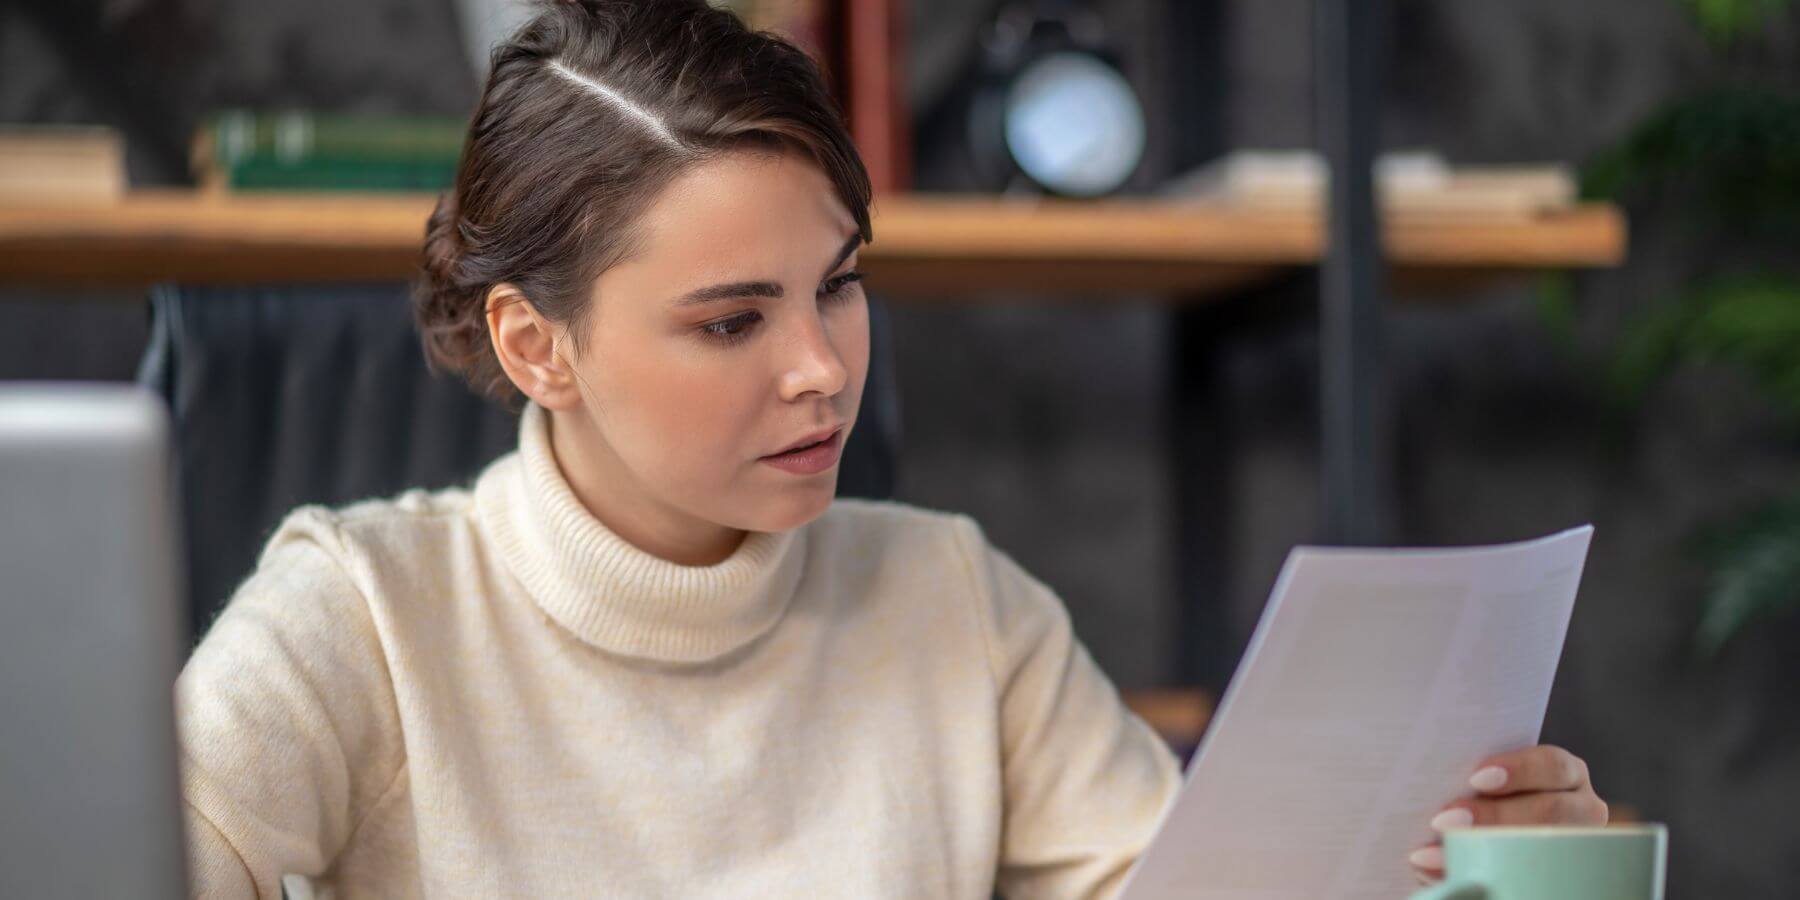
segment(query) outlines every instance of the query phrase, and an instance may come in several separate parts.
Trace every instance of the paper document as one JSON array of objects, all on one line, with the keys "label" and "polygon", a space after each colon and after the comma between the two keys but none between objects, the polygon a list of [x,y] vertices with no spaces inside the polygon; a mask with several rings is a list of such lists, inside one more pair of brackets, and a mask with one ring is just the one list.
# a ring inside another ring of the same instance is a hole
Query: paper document
[{"label": "paper document", "polygon": [[1125,899],[1204,898],[1239,900],[1402,900],[1418,887],[1407,854],[1433,840],[1428,821],[1447,803],[1471,792],[1466,781],[1483,756],[1536,744],[1593,528],[1582,527],[1538,540],[1494,547],[1429,550],[1295,548],[1286,561],[1253,637],[1161,827],[1127,883]]}]

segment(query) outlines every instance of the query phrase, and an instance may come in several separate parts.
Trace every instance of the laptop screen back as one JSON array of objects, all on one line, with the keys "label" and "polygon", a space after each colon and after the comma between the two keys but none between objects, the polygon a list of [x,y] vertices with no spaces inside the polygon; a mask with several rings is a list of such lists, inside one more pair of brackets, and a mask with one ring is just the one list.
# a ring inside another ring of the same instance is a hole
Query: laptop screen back
[{"label": "laptop screen back", "polygon": [[0,897],[179,897],[186,893],[172,710],[172,687],[184,649],[179,592],[177,513],[172,508],[167,415],[155,396],[127,386],[34,385],[0,384],[0,793]]}]

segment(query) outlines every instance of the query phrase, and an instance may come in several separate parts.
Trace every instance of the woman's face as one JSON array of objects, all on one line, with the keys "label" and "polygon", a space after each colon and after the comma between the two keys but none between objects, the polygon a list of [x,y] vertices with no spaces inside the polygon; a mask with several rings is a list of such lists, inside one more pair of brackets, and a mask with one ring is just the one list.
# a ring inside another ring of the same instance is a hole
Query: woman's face
[{"label": "woman's face", "polygon": [[838,452],[856,421],[869,360],[868,312],[857,266],[858,229],[824,173],[803,157],[743,152],[700,163],[672,182],[641,217],[638,252],[596,279],[579,354],[563,352],[577,377],[586,445],[575,450],[581,461],[562,460],[566,475],[602,517],[620,516],[672,541],[684,527],[779,531],[806,523],[824,512],[835,494],[838,466],[828,445],[822,467],[767,458],[833,428]]}]

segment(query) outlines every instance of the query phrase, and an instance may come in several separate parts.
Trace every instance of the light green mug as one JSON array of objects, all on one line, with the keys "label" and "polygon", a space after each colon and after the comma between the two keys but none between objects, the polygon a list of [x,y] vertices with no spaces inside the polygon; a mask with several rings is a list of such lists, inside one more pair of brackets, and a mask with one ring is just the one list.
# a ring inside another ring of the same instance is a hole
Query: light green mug
[{"label": "light green mug", "polygon": [[1445,882],[1414,894],[1411,900],[1663,900],[1667,843],[1666,827],[1659,824],[1595,827],[1550,826],[1458,828],[1444,832]]}]

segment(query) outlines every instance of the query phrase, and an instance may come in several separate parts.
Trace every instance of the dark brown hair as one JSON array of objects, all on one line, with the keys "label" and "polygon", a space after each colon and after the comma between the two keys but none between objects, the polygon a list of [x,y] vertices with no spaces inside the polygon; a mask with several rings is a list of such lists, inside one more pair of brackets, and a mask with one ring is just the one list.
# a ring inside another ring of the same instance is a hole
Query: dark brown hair
[{"label": "dark brown hair", "polygon": [[776,36],[748,31],[734,15],[697,0],[566,0],[541,4],[538,14],[492,53],[490,72],[469,127],[454,185],[440,200],[426,227],[421,272],[413,291],[414,313],[428,359],[434,367],[458,372],[478,390],[503,399],[516,393],[493,352],[486,322],[486,297],[494,285],[510,282],[546,319],[578,328],[593,279],[632,251],[635,220],[653,197],[687,166],[735,149],[798,151],[816,163],[834,185],[865,241],[871,239],[869,177],[817,67],[805,53]]}]

